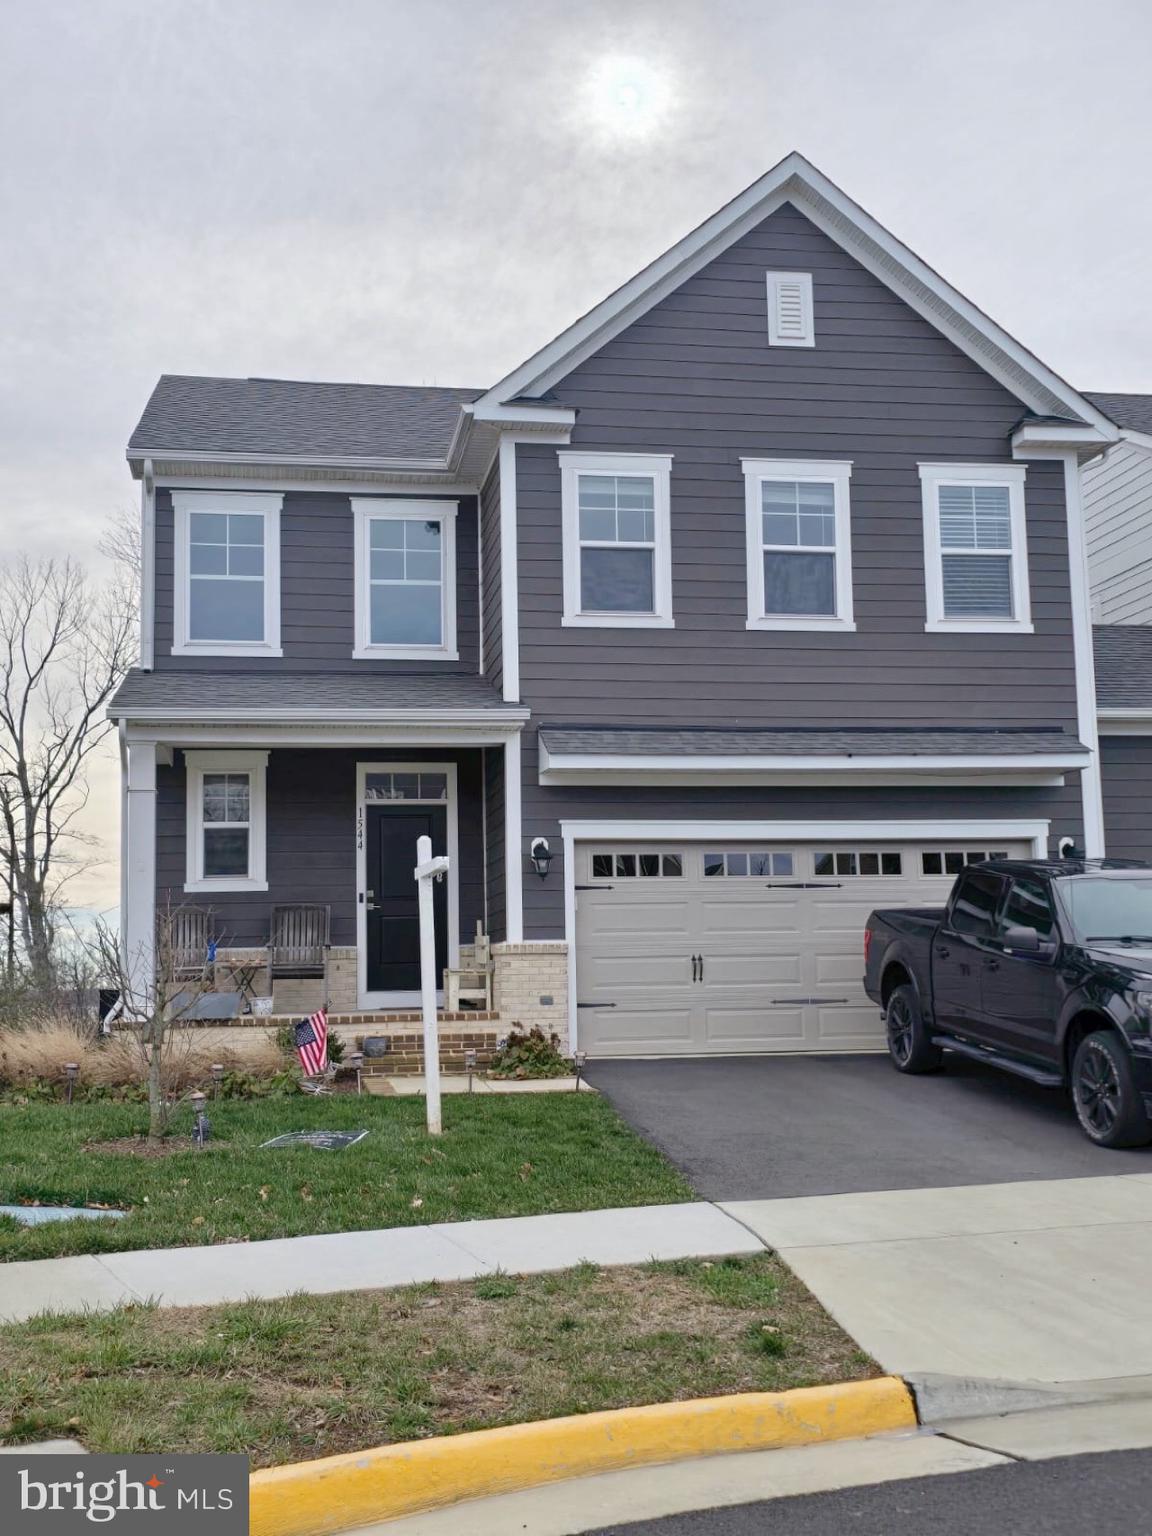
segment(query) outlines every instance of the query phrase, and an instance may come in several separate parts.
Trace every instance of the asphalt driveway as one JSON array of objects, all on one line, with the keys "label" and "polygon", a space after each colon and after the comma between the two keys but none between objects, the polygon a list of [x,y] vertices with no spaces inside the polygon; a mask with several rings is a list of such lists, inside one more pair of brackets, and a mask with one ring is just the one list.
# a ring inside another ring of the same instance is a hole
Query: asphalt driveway
[{"label": "asphalt driveway", "polygon": [[896,1073],[884,1055],[860,1055],[593,1062],[588,1077],[634,1127],[684,1171],[700,1194],[713,1201],[748,1200],[1152,1172],[1152,1148],[1112,1153],[1093,1147],[1080,1132],[1064,1095],[953,1057],[943,1073],[914,1078]]},{"label": "asphalt driveway", "polygon": [[701,1195],[716,1202],[779,1253],[853,1337],[888,1370],[924,1383],[969,1378],[1068,1384],[1145,1375],[1152,1396],[1152,1335],[1146,1327],[1148,1275],[1152,1268],[1152,1149],[1105,1153],[1084,1140],[1063,1096],[960,1060],[938,1075],[902,1078],[880,1055],[596,1063],[588,1075],[629,1121],[685,1171]]}]

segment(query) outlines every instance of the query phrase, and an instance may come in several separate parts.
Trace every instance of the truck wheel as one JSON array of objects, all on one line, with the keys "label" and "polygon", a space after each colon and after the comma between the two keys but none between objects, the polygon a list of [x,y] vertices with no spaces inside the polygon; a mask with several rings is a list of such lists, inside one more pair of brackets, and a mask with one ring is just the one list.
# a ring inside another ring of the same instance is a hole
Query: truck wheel
[{"label": "truck wheel", "polygon": [[939,1070],[943,1060],[943,1051],[933,1044],[923,1020],[917,995],[912,985],[903,985],[896,988],[889,999],[885,1014],[888,1049],[892,1063],[901,1073],[920,1074]]},{"label": "truck wheel", "polygon": [[1088,1034],[1077,1048],[1072,1065],[1071,1084],[1073,1103],[1082,1131],[1097,1145],[1108,1148],[1123,1148],[1143,1145],[1152,1140],[1152,1125],[1135,1084],[1125,1048],[1113,1032],[1102,1030]]}]

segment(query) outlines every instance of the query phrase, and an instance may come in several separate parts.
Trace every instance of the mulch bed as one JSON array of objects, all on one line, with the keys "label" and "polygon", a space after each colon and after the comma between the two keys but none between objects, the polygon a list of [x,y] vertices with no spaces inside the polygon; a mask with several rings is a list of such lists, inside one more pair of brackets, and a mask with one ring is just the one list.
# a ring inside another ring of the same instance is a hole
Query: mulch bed
[{"label": "mulch bed", "polygon": [[[170,1136],[158,1143],[153,1143],[141,1135],[84,1143],[83,1151],[88,1152],[153,1159],[161,1158],[198,1149],[195,1140],[188,1136]],[[202,1150],[206,1152],[214,1149],[210,1145]]]}]

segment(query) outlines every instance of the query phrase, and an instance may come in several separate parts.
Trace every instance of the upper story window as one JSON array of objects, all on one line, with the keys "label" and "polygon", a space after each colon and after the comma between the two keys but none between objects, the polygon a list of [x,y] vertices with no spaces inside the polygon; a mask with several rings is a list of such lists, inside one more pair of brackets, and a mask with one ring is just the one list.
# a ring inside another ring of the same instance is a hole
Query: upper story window
[{"label": "upper story window", "polygon": [[279,524],[282,499],[280,494],[191,491],[173,491],[175,533],[173,654],[237,655],[282,655],[280,647],[280,597]]},{"label": "upper story window", "polygon": [[564,577],[564,625],[602,627],[672,627],[670,523],[670,456],[608,455],[563,452],[558,455],[561,467]]},{"label": "upper story window", "polygon": [[1031,632],[1024,493],[1026,467],[1022,465],[984,466],[921,464],[926,572],[927,630],[947,632]]},{"label": "upper story window", "polygon": [[354,656],[358,658],[419,658],[456,659],[455,526],[456,502],[353,497],[352,503],[356,524],[356,631]]},{"label": "upper story window", "polygon": [[748,629],[854,630],[851,555],[849,488],[852,464],[844,462],[743,460],[746,502]]},{"label": "upper story window", "polygon": [[265,782],[268,753],[257,751],[235,752],[186,751],[186,891],[267,890],[265,851]]},{"label": "upper story window", "polygon": [[812,277],[810,273],[794,272],[767,272],[768,333],[769,345],[783,347],[811,347],[815,345]]}]

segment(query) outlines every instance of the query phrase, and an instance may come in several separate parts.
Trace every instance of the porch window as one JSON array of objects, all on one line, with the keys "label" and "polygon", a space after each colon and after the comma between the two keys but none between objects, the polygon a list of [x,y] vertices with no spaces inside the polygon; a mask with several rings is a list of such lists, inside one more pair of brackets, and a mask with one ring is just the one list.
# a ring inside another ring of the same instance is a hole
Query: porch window
[{"label": "porch window", "polygon": [[357,522],[356,543],[357,624],[355,657],[431,657],[457,660],[455,628],[455,525],[456,503],[353,498],[353,507]]},{"label": "porch window", "polygon": [[185,890],[194,891],[247,889],[266,890],[265,851],[265,782],[267,753],[188,752],[184,755],[187,775],[187,870]]},{"label": "porch window", "polygon": [[598,627],[672,627],[670,527],[670,458],[627,454],[601,456],[576,452],[560,453],[564,558],[564,624]]},{"label": "porch window", "polygon": [[279,517],[283,496],[270,494],[189,492],[173,492],[175,549],[173,654],[280,655]]}]

